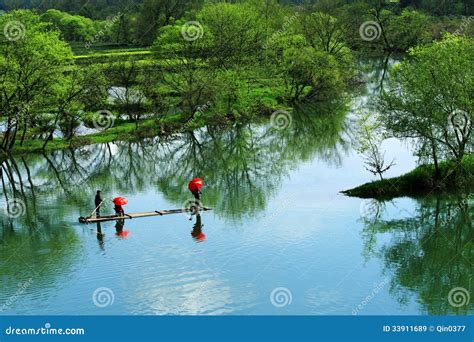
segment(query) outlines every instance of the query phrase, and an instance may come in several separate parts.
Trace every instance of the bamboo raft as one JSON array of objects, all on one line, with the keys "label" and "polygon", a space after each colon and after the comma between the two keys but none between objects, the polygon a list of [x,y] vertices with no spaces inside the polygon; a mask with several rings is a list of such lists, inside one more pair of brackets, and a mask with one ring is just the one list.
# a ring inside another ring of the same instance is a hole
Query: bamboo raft
[{"label": "bamboo raft", "polygon": [[[177,209],[138,213],[124,214],[123,216],[115,215],[110,215],[95,217],[80,217],[79,222],[85,224],[103,222],[138,218],[157,216],[161,216],[180,213],[188,213],[192,211],[189,207],[185,209]],[[199,211],[207,211],[212,210],[211,208],[201,207]]]}]

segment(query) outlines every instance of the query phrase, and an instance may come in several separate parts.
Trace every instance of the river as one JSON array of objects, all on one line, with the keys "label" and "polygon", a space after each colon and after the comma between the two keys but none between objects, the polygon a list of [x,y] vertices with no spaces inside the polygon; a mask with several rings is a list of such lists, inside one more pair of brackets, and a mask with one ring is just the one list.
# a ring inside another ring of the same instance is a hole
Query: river
[{"label": "river", "polygon": [[[369,83],[346,98],[323,104],[303,104],[293,113],[289,127],[277,130],[268,123],[238,125],[226,128],[210,127],[171,137],[102,144],[7,160],[3,166],[3,186],[0,208],[6,208],[5,192],[11,205],[14,192],[18,200],[15,215],[1,211],[0,250],[0,310],[2,314],[181,315],[209,314],[258,315],[341,315],[474,314],[473,300],[462,306],[452,302],[452,291],[461,288],[461,295],[473,296],[474,256],[472,218],[472,200],[461,196],[443,197],[431,195],[421,198],[400,198],[386,202],[345,197],[341,191],[375,179],[364,167],[362,158],[356,152],[356,116],[378,92],[381,73],[380,60],[366,63],[373,71],[367,75]],[[215,210],[202,213],[202,228],[184,214],[127,220],[123,229],[114,222],[86,225],[78,224],[78,217],[89,215],[93,208],[95,190],[101,189],[108,205],[102,212],[112,212],[111,198],[119,195],[128,198],[127,212],[150,211],[183,207],[190,197],[186,182],[197,176],[204,178],[203,204]],[[396,164],[385,176],[395,176],[415,168],[416,161],[406,143],[392,139],[383,143],[387,159],[395,158]]]}]

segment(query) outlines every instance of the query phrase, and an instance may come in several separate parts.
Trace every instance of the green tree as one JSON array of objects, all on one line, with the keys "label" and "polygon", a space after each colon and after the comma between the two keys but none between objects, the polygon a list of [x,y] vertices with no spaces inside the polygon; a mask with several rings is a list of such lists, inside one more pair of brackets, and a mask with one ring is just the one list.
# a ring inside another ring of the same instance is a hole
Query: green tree
[{"label": "green tree", "polygon": [[349,53],[348,49],[345,43],[345,33],[342,26],[337,19],[329,15],[319,12],[312,13],[303,17],[301,24],[301,29],[306,39],[313,48],[324,51],[338,58],[342,59],[345,55]]},{"label": "green tree", "polygon": [[[22,140],[28,128],[33,126],[39,117],[55,109],[62,90],[60,89],[66,78],[64,71],[67,67],[72,68],[72,51],[66,43],[60,40],[58,32],[49,30],[44,23],[41,23],[38,16],[29,11],[21,10],[9,13],[0,17],[0,27],[11,28],[11,25],[16,25],[18,31],[10,31],[17,34],[13,37],[7,34],[3,37],[0,46],[0,111],[6,123],[6,128],[2,137],[0,148],[7,152],[12,149],[17,137],[17,132],[22,132]],[[4,33],[10,32],[5,28]]]},{"label": "green tree", "polygon": [[384,126],[392,136],[403,138],[416,138],[419,142],[417,153],[426,160],[433,161],[439,178],[439,162],[440,158],[454,159],[459,167],[465,153],[472,152],[472,127],[474,108],[474,50],[473,40],[461,37],[449,36],[442,41],[409,50],[409,59],[395,66],[392,77],[390,90],[383,95],[380,105]]},{"label": "green tree", "polygon": [[287,90],[288,95],[293,102],[306,96],[323,98],[330,92],[342,86],[342,78],[338,63],[335,57],[327,52],[318,50],[310,46],[303,35],[287,35],[280,38],[271,48],[278,52],[273,56],[275,64],[277,63],[281,71]]},{"label": "green tree", "polygon": [[431,39],[430,26],[430,18],[426,15],[420,12],[414,10],[404,9],[400,15],[391,17],[387,29],[387,33],[388,39],[394,49],[405,51],[414,46],[427,42]]},{"label": "green tree", "polygon": [[188,122],[192,120],[196,113],[196,107],[215,100],[215,80],[213,70],[204,68],[205,62],[202,58],[209,47],[212,37],[209,32],[196,39],[184,39],[182,28],[185,22],[180,20],[174,25],[169,25],[162,28],[159,35],[152,48],[154,52],[161,54],[165,53],[169,58],[163,61],[166,67],[156,70],[156,80],[155,85],[158,89],[157,92],[163,94],[167,98],[170,109],[180,109],[184,115],[184,122]]}]

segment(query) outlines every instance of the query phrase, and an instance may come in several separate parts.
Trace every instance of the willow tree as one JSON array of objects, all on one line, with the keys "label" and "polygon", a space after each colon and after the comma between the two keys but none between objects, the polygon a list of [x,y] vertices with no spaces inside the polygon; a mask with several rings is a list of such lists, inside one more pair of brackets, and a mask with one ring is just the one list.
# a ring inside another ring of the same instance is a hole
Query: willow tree
[{"label": "willow tree", "polygon": [[59,32],[50,29],[47,25],[41,22],[39,17],[32,12],[22,10],[12,12],[0,17],[0,26],[2,33],[0,44],[0,117],[5,120],[5,128],[1,138],[0,149],[7,152],[11,150],[20,134],[22,142],[28,130],[40,121],[49,120],[47,113],[54,111],[60,98],[64,96],[64,89],[60,89],[66,80],[65,69],[72,66],[72,52],[69,46],[59,38]]},{"label": "willow tree", "polygon": [[380,107],[383,121],[386,129],[393,136],[400,138],[413,138],[418,141],[416,153],[425,161],[433,162],[436,170],[436,177],[441,177],[439,165],[440,160],[444,159],[455,160],[458,167],[464,156],[472,151],[472,124],[474,120],[474,61],[474,40],[462,37],[448,36],[442,41],[426,46],[422,46],[409,50],[409,58],[395,66],[392,75],[390,90],[383,95]]}]

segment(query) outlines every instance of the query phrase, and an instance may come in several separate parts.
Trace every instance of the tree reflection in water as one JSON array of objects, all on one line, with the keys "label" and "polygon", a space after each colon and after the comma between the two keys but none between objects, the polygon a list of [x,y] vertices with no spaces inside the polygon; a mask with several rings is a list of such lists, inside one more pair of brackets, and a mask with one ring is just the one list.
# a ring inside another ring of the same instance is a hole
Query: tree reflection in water
[{"label": "tree reflection in water", "polygon": [[[348,149],[346,118],[347,108],[343,101],[336,101],[332,104],[309,107],[295,112],[292,125],[284,130],[277,130],[263,124],[239,124],[230,128],[208,127],[189,133],[164,138],[160,137],[133,142],[117,142],[56,151],[42,155],[10,158],[1,163],[2,190],[0,204],[1,209],[7,206],[11,214],[20,209],[19,215],[1,215],[0,248],[1,271],[0,276],[4,292],[0,299],[4,301],[16,290],[18,282],[33,277],[39,288],[53,282],[53,278],[68,273],[68,269],[80,258],[80,241],[73,217],[78,214],[78,208],[91,208],[94,193],[100,188],[105,195],[113,192],[126,194],[136,193],[154,188],[163,194],[166,199],[180,208],[188,198],[187,182],[196,176],[203,177],[207,185],[205,192],[205,205],[213,207],[218,216],[237,221],[244,216],[251,216],[265,209],[270,198],[278,191],[284,177],[301,162],[317,156],[329,163],[339,163],[341,153]],[[102,229],[97,225],[97,237],[100,248],[104,248]],[[203,240],[202,227],[195,226],[193,230],[197,238]],[[119,227],[116,234],[123,234],[124,230]]]},{"label": "tree reflection in water", "polygon": [[90,208],[90,194],[99,189],[108,194],[113,190],[120,193],[140,192],[155,187],[170,201],[181,207],[189,197],[186,186],[189,179],[199,176],[206,181],[205,205],[213,207],[220,216],[237,220],[245,215],[251,216],[265,209],[269,198],[277,192],[284,177],[302,161],[317,157],[329,163],[336,164],[340,162],[341,154],[346,152],[350,146],[349,129],[346,118],[347,107],[342,100],[329,104],[302,108],[294,113],[292,125],[284,130],[274,129],[268,125],[240,124],[227,129],[211,126],[192,132],[164,138],[160,137],[133,142],[119,142],[58,151],[45,155],[4,161],[2,177],[4,182],[3,195],[21,198],[33,208],[29,208],[27,217],[37,217],[37,196],[44,196],[49,203],[62,203],[57,217],[61,217],[72,208]]},{"label": "tree reflection in water", "polygon": [[[415,212],[404,218],[386,219],[384,211],[363,221],[365,226],[363,231],[366,257],[375,256],[384,260],[386,271],[393,274],[391,282],[391,292],[396,295],[401,303],[407,302],[414,292],[427,314],[443,315],[448,314],[465,314],[473,312],[474,306],[472,299],[474,295],[473,279],[474,271],[474,231],[472,225],[472,195],[454,197],[442,197],[438,196],[416,200]],[[458,308],[451,305],[448,300],[448,294],[454,287],[464,287],[470,294],[471,302]],[[390,233],[390,241],[377,247],[376,238],[385,233]]]}]

